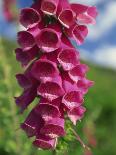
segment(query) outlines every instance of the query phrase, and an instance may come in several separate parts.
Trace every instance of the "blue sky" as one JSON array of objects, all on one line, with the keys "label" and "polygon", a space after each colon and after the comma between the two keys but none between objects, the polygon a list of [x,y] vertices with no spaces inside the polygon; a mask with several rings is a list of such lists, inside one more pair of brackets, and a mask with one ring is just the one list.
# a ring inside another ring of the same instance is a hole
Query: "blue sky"
[{"label": "blue sky", "polygon": [[[99,11],[99,15],[97,19],[97,24],[92,26],[90,26],[90,29],[89,34],[85,42],[82,46],[78,47],[76,47],[80,49],[81,56],[82,58],[104,66],[116,69],[116,16],[116,0],[69,0],[72,2],[84,3],[91,5],[96,5]],[[4,19],[2,14],[2,10],[0,7],[0,35],[2,35],[10,38],[11,39],[15,39],[16,37],[16,27],[14,23],[7,23]],[[17,0],[17,3],[19,8],[24,7],[31,5],[32,1],[33,0]],[[2,2],[1,0],[0,3]],[[0,5],[1,7],[1,3]]]}]

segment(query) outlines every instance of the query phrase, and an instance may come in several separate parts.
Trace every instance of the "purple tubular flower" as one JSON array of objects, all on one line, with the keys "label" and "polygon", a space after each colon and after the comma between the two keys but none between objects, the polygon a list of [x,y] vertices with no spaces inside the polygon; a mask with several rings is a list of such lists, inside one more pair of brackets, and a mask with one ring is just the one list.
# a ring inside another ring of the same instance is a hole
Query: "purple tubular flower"
[{"label": "purple tubular flower", "polygon": [[37,98],[39,101],[35,107],[31,111],[28,115],[25,121],[21,125],[21,129],[25,131],[28,137],[35,137],[33,144],[35,147],[46,150],[54,150],[58,142],[58,138],[66,135],[65,122],[67,115],[75,126],[77,122],[82,119],[86,110],[83,106],[84,101],[84,97],[88,90],[94,83],[86,78],[86,74],[88,70],[88,66],[80,63],[80,57],[79,53],[72,44],[70,40],[73,40],[80,45],[82,44],[87,36],[88,32],[87,24],[94,24],[96,19],[97,13],[96,7],[92,7],[80,4],[69,4],[68,0],[35,0],[31,7],[22,9],[20,15],[20,22],[27,30],[18,32],[17,39],[18,43],[20,47],[15,50],[17,62],[18,60],[25,69],[24,73],[18,73],[16,76],[18,83],[23,90],[23,93],[19,97],[15,97],[15,102],[22,112],[27,109],[30,104]]},{"label": "purple tubular flower", "polygon": [[17,62],[18,60],[20,62],[22,66],[24,66],[28,65],[28,63],[34,59],[36,59],[34,58],[40,54],[40,50],[39,49],[36,45],[31,48],[29,49],[24,49],[24,50],[20,48],[18,48],[15,50]]},{"label": "purple tubular flower", "polygon": [[38,13],[35,9],[31,8],[24,8],[26,9],[22,9],[20,15],[20,22],[23,26],[27,28],[28,27],[36,23],[39,23],[41,21],[41,17],[39,13],[39,11]]},{"label": "purple tubular flower", "polygon": [[81,120],[84,115],[84,114],[86,110],[84,107],[80,106],[81,107],[76,107],[72,109],[68,112],[68,116],[73,123],[75,125],[77,124],[75,123],[79,120]]},{"label": "purple tubular flower", "polygon": [[32,137],[39,134],[41,128],[44,124],[44,122],[40,115],[35,112],[35,109],[33,109],[27,117],[25,121],[23,121],[25,122],[21,124],[21,128],[25,131],[28,137]]},{"label": "purple tubular flower", "polygon": [[66,49],[62,51],[61,51],[58,56],[58,60],[61,65],[62,65],[63,69],[67,71],[70,70],[76,66],[79,62],[79,56],[78,52],[74,49]]},{"label": "purple tubular flower", "polygon": [[61,87],[61,86],[54,82],[46,82],[45,84],[43,83],[39,85],[41,86],[39,86],[37,91],[38,95],[39,95],[49,100],[50,101],[54,101],[52,100],[56,99],[64,94],[64,91]]},{"label": "purple tubular flower", "polygon": [[74,13],[70,6],[67,0],[64,0],[60,2],[58,8],[57,15],[58,13],[58,19],[59,21],[64,27],[69,28],[70,28],[70,26],[74,24],[76,17],[75,11]]},{"label": "purple tubular flower", "polygon": [[30,88],[25,90],[24,91],[21,96],[17,97],[15,97],[15,101],[17,105],[21,108],[21,112],[23,112],[28,106],[31,102],[34,102],[32,101],[36,98],[37,94],[37,88],[34,86]]},{"label": "purple tubular flower", "polygon": [[49,102],[45,103],[41,103],[41,100],[40,103],[36,108],[36,112],[42,116],[43,120],[48,121],[55,117],[60,117],[60,115],[61,115],[59,110],[57,106],[50,104]]},{"label": "purple tubular flower", "polygon": [[43,0],[42,2],[41,9],[45,14],[50,15],[55,15],[56,13],[59,1],[60,0]]},{"label": "purple tubular flower", "polygon": [[78,4],[71,4],[71,6],[72,10],[76,13],[77,17],[77,19],[78,23],[83,24],[95,24],[96,23],[95,19],[96,19],[98,13],[96,7],[93,7],[89,6],[91,7],[87,6]]},{"label": "purple tubular flower", "polygon": [[64,119],[60,118],[55,118],[51,119],[45,123],[44,127],[43,128],[42,127],[40,131],[41,133],[46,135],[50,137],[51,138],[56,138],[60,136],[64,136],[65,135],[64,126]]},{"label": "purple tubular flower", "polygon": [[68,74],[69,74],[70,78],[75,82],[77,83],[79,79],[80,80],[83,76],[84,77],[86,73],[88,70],[88,66],[84,64],[80,64],[78,65],[71,70],[70,70]]},{"label": "purple tubular flower", "polygon": [[32,75],[38,80],[40,80],[45,83],[45,82],[50,81],[52,81],[53,78],[58,75],[59,72],[57,68],[53,62],[46,60],[39,60],[35,62],[32,68]]},{"label": "purple tubular flower", "polygon": [[68,93],[67,93],[63,96],[62,103],[64,103],[65,106],[69,109],[73,109],[75,107],[79,107],[83,102],[83,97],[81,93],[77,91],[72,91]]},{"label": "purple tubular flower", "polygon": [[58,33],[54,30],[50,28],[45,28],[43,29],[42,29],[38,36],[36,38],[36,42],[39,48],[40,48],[45,52],[51,52],[59,48],[60,44],[60,37]]},{"label": "purple tubular flower", "polygon": [[37,147],[45,150],[54,149],[56,144],[56,139],[52,139],[48,137],[50,136],[40,135],[38,135],[38,136],[34,142],[33,141],[33,145]]},{"label": "purple tubular flower", "polygon": [[22,88],[27,89],[31,87],[32,85],[31,81],[23,74],[17,74],[16,77],[19,84]]},{"label": "purple tubular flower", "polygon": [[22,48],[26,50],[32,48],[35,44],[35,40],[31,33],[30,33],[27,31],[22,31],[18,32],[18,37],[17,35],[18,38],[17,39],[18,43],[21,47]]}]

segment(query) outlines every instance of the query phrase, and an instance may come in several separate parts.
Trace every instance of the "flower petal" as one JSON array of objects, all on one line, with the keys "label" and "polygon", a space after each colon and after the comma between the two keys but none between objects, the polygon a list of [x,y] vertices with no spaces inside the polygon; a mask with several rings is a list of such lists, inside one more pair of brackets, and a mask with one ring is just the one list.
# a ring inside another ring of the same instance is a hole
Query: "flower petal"
[{"label": "flower petal", "polygon": [[38,80],[40,80],[45,83],[45,82],[49,81],[53,80],[51,79],[58,75],[59,72],[57,68],[54,63],[48,60],[39,60],[37,61],[36,61],[32,67],[32,75]]},{"label": "flower petal", "polygon": [[44,122],[41,117],[40,115],[35,112],[35,109],[33,109],[29,114],[24,122],[24,123],[21,124],[21,128],[25,131],[28,137],[36,136],[40,131],[40,130],[44,124]]},{"label": "flower petal", "polygon": [[54,118],[50,120],[44,125],[43,129],[42,127],[40,132],[43,134],[45,134],[52,138],[57,138],[59,136],[64,136],[65,135],[64,124],[64,119],[60,118]]},{"label": "flower petal", "polygon": [[59,63],[62,65],[63,69],[67,71],[72,69],[73,68],[79,63],[79,55],[78,51],[77,51],[74,49],[68,48],[70,49],[66,49],[59,53],[58,58]]},{"label": "flower petal", "polygon": [[35,98],[37,95],[37,89],[34,85],[34,87],[32,87],[28,89],[24,90],[24,91],[21,96],[17,97],[15,97],[15,101],[17,105],[21,108],[21,112],[23,112],[27,107]]},{"label": "flower petal", "polygon": [[47,136],[43,135],[39,135],[33,143],[33,145],[39,148],[46,150],[50,149],[54,149],[54,148],[56,144],[54,143],[56,143],[56,139],[52,139]]},{"label": "flower petal", "polygon": [[45,28],[43,29],[42,29],[38,36],[36,38],[36,42],[39,48],[40,48],[45,52],[51,52],[59,48],[60,44],[60,40],[59,35],[56,31],[50,28]]},{"label": "flower petal", "polygon": [[31,25],[32,25],[41,21],[41,16],[40,15],[35,9],[31,8],[25,8],[21,10],[20,17],[20,22],[23,26],[27,28],[28,27]]},{"label": "flower petal", "polygon": [[85,111],[87,110],[83,107],[81,105],[80,107],[76,107],[71,110],[68,112],[68,116],[73,123],[75,126],[76,124],[76,122],[81,119],[82,119],[83,116]]},{"label": "flower petal", "polygon": [[78,65],[71,70],[70,70],[68,74],[69,74],[70,78],[75,82],[77,83],[79,79],[81,79],[82,76],[83,78],[88,70],[88,66],[84,64],[79,64],[81,65]]},{"label": "flower petal", "polygon": [[75,17],[76,17],[74,12],[70,9],[66,9],[62,10],[58,17],[58,19],[62,25],[66,27],[67,28],[71,28],[69,27],[73,25],[75,21]]},{"label": "flower petal", "polygon": [[57,10],[57,5],[58,7],[59,0],[43,0],[42,2],[41,9],[45,14],[50,15],[55,15]]},{"label": "flower petal", "polygon": [[79,107],[83,102],[83,97],[81,93],[77,91],[72,91],[68,93],[67,93],[63,96],[62,103],[69,109],[73,109],[75,107]]},{"label": "flower petal", "polygon": [[17,40],[19,45],[24,49],[28,49],[32,48],[35,44],[35,40],[31,33],[30,33],[27,31],[22,31],[18,32]]},{"label": "flower petal", "polygon": [[83,78],[77,82],[77,86],[79,91],[81,91],[82,94],[86,94],[88,92],[88,88],[93,86],[94,84],[94,82],[89,80],[85,78]]},{"label": "flower petal", "polygon": [[72,34],[75,41],[80,45],[84,42],[84,40],[86,37],[88,33],[88,30],[86,26],[82,25],[76,25],[73,29]]},{"label": "flower petal", "polygon": [[40,84],[40,86],[39,86],[37,91],[38,95],[39,95],[49,100],[50,101],[54,101],[52,100],[56,99],[64,94],[64,91],[57,83],[53,82],[48,82]]},{"label": "flower petal", "polygon": [[60,112],[57,106],[55,106],[49,103],[50,102],[45,103],[41,103],[41,100],[39,104],[39,105],[36,106],[36,109],[35,109],[37,113],[41,115],[44,120],[47,121],[55,117],[60,117]]},{"label": "flower petal", "polygon": [[31,81],[23,74],[17,74],[16,77],[19,84],[22,88],[27,89],[31,87],[32,85]]}]

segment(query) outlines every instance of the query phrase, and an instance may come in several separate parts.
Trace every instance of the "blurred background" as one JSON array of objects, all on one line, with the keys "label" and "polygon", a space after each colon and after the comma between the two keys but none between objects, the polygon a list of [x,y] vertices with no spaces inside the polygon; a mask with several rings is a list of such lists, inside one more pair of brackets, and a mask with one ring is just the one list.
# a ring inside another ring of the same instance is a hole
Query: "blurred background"
[{"label": "blurred background", "polygon": [[[85,106],[87,107],[87,111],[84,118],[82,122],[78,123],[77,128],[78,134],[82,137],[83,141],[91,147],[91,152],[85,151],[80,145],[78,141],[69,142],[67,149],[66,155],[116,155],[116,16],[116,0],[71,0],[69,1],[74,2],[92,5],[96,5],[99,11],[99,16],[98,16],[96,25],[90,26],[90,31],[88,36],[85,42],[81,47],[77,47],[80,51],[82,61],[90,66],[90,70],[88,74],[88,78],[95,81],[95,86],[91,88],[89,92],[85,98]],[[19,124],[23,121],[25,117],[23,115],[19,115],[18,110],[14,102],[13,97],[21,93],[21,90],[18,85],[15,78],[15,74],[22,71],[20,64],[16,61],[15,57],[14,50],[17,46],[16,41],[16,32],[21,29],[17,21],[17,16],[20,8],[26,7],[32,4],[32,0],[0,0],[0,155],[48,155],[53,154],[49,151],[42,151],[32,147],[31,142],[26,136],[19,128]],[[11,6],[10,1],[13,1]],[[4,5],[6,2],[7,6]],[[10,11],[8,11],[10,7]]]}]

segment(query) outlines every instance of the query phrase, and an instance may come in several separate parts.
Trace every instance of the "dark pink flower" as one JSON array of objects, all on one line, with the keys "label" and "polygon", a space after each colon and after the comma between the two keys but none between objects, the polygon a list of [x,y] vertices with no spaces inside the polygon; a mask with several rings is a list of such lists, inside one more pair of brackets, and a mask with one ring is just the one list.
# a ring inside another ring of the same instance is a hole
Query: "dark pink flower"
[{"label": "dark pink flower", "polygon": [[32,137],[39,134],[40,132],[40,130],[44,124],[44,122],[41,116],[37,113],[36,112],[34,108],[29,114],[24,122],[24,123],[21,124],[21,128],[25,131],[28,137]]},{"label": "dark pink flower", "polygon": [[72,109],[68,112],[68,116],[73,123],[75,125],[77,124],[75,123],[79,120],[81,120],[84,115],[84,113],[86,110],[84,107],[80,106],[81,107],[76,107]]},{"label": "dark pink flower", "polygon": [[38,136],[34,142],[33,141],[33,145],[37,147],[45,150],[54,149],[56,147],[57,139],[52,139],[48,137],[50,136],[40,135],[42,134],[38,135]]},{"label": "dark pink flower", "polygon": [[65,135],[64,126],[64,119],[60,118],[56,118],[58,117],[51,119],[45,123],[44,127],[40,129],[42,130],[40,131],[41,133],[46,135],[52,138],[56,138],[60,136],[64,136]]},{"label": "dark pink flower", "polygon": [[35,9],[31,8],[25,8],[21,10],[20,17],[20,22],[24,27],[28,27],[36,23],[39,23],[41,21],[41,17],[39,13],[39,11],[38,13]]},{"label": "dark pink flower", "polygon": [[75,82],[77,83],[81,78],[85,76],[87,71],[88,71],[88,66],[84,64],[80,64],[78,65],[71,70],[70,70],[68,74],[69,74],[70,78]]},{"label": "dark pink flower", "polygon": [[83,102],[83,97],[81,93],[81,92],[76,91],[72,91],[67,93],[63,96],[62,103],[64,103],[64,104],[68,109],[72,109],[76,107],[79,107]]},{"label": "dark pink flower", "polygon": [[74,13],[73,10],[72,10],[70,5],[68,1],[69,0],[62,0],[64,1],[60,1],[57,12],[58,18],[58,19],[63,26],[67,28],[71,28],[69,27],[74,24],[76,17],[75,11]]},{"label": "dark pink flower", "polygon": [[43,29],[42,29],[38,36],[36,38],[36,42],[39,48],[40,48],[45,52],[51,52],[59,48],[60,46],[60,37],[58,33],[56,33],[58,32],[50,28],[45,28]]},{"label": "dark pink flower", "polygon": [[40,84],[40,86],[39,86],[37,91],[38,95],[39,95],[49,100],[50,101],[54,101],[52,100],[56,99],[64,94],[64,91],[61,86],[54,82],[48,82]]},{"label": "dark pink flower", "polygon": [[40,80],[45,83],[45,82],[49,81],[53,81],[51,80],[56,76],[58,76],[59,72],[55,64],[55,63],[52,62],[48,60],[46,60],[42,59],[44,60],[39,60],[35,62],[32,68],[32,74],[36,79]]},{"label": "dark pink flower", "polygon": [[79,62],[79,56],[78,52],[74,49],[69,48],[67,49],[66,49],[60,52],[58,56],[58,60],[61,65],[63,68],[63,69],[67,71],[68,70],[70,70],[76,66]]},{"label": "dark pink flower", "polygon": [[59,1],[60,0],[43,0],[41,5],[41,9],[45,14],[50,15],[55,15],[56,13]]},{"label": "dark pink flower", "polygon": [[31,33],[30,33],[27,31],[20,31],[19,33],[18,31],[17,39],[18,43],[21,47],[22,48],[26,50],[30,49],[31,48],[35,45],[35,40]]}]

